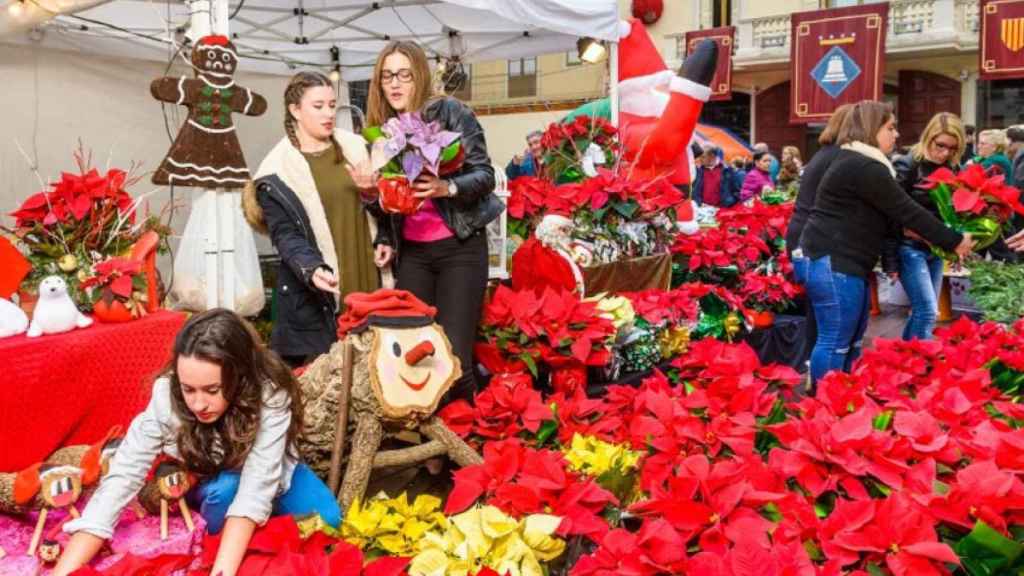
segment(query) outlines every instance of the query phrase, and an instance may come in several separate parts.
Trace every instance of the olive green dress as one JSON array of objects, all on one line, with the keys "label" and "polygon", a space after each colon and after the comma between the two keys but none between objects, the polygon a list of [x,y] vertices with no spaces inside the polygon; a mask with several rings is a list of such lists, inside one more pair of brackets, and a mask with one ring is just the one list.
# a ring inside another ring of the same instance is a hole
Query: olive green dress
[{"label": "olive green dress", "polygon": [[310,166],[313,178],[326,215],[338,259],[341,299],[351,292],[372,292],[380,287],[378,270],[373,261],[373,248],[366,214],[363,210],[359,191],[345,166],[345,161],[336,164],[334,150],[329,148],[322,153],[302,153]]}]

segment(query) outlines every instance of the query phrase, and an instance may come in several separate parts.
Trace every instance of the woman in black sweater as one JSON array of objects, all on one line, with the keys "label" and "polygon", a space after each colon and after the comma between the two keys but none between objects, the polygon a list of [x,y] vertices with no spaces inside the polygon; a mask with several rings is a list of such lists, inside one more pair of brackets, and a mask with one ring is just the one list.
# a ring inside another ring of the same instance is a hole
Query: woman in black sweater
[{"label": "woman in black sweater", "polygon": [[806,288],[816,315],[818,338],[811,356],[811,376],[815,382],[832,369],[848,370],[860,353],[861,341],[867,326],[869,303],[867,279],[879,258],[886,233],[896,224],[911,229],[930,243],[963,256],[971,251],[971,237],[951,230],[908,196],[896,182],[894,169],[887,156],[892,152],[897,136],[894,113],[886,103],[863,100],[851,109],[840,130],[837,142],[841,149],[823,177],[811,212],[800,239],[800,251],[808,260]]},{"label": "woman in black sweater", "polygon": [[[786,249],[794,268],[794,275],[798,284],[806,284],[808,259],[799,254],[792,254],[799,246],[800,237],[814,204],[818,187],[823,176],[841,149],[836,143],[840,129],[853,104],[844,104],[834,111],[818,139],[820,147],[803,169],[793,213],[785,235]],[[804,311],[806,320],[805,333],[805,349],[813,348],[817,338],[816,323],[813,306],[805,299]]]}]

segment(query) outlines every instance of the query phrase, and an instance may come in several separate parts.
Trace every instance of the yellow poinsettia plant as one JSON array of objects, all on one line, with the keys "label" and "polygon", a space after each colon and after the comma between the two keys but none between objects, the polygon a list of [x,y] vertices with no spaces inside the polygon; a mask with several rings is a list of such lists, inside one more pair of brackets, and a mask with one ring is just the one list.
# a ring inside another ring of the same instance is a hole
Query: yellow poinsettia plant
[{"label": "yellow poinsettia plant", "polygon": [[595,478],[599,485],[613,493],[623,502],[632,502],[638,495],[634,490],[636,477],[642,456],[642,452],[629,449],[628,444],[613,444],[594,437],[574,434],[569,446],[563,448],[563,453],[570,469],[576,472]]},{"label": "yellow poinsettia plant", "polygon": [[485,567],[509,576],[544,576],[545,571],[541,564],[557,559],[565,550],[566,542],[554,535],[561,521],[561,517],[543,514],[535,514],[516,520],[494,506],[477,506],[449,518],[448,528],[442,533],[430,532],[425,535],[421,552],[414,557],[408,569],[409,576],[468,576]]},{"label": "yellow poinsettia plant", "polygon": [[357,546],[365,552],[404,557],[411,557],[419,553],[426,536],[430,532],[443,532],[448,526],[448,519],[440,512],[441,500],[433,495],[421,494],[410,504],[405,492],[397,497],[389,499],[386,494],[380,493],[363,503],[357,500],[351,506],[341,526],[341,535],[347,541]]}]

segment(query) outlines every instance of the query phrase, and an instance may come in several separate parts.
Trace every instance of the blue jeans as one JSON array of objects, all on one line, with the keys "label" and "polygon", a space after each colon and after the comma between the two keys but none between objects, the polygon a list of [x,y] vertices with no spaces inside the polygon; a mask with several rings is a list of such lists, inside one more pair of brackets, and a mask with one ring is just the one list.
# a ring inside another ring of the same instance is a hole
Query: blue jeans
[{"label": "blue jeans", "polygon": [[937,316],[939,295],[941,291],[943,275],[943,264],[942,259],[928,251],[923,251],[905,242],[899,246],[899,279],[911,303],[911,314],[905,326],[902,336],[903,340],[920,339],[924,340],[931,339]]},{"label": "blue jeans", "polygon": [[867,327],[870,303],[870,295],[865,278],[832,271],[830,256],[825,256],[808,262],[806,288],[808,297],[814,309],[818,335],[811,356],[811,376],[814,384],[831,370],[849,371],[852,364],[860,355],[863,336]]},{"label": "blue jeans", "polygon": [[[299,462],[293,473],[289,490],[274,500],[272,514],[276,516],[286,514],[301,516],[317,513],[328,524],[335,528],[340,527],[341,513],[337,502],[327,487],[308,466]],[[198,508],[207,525],[207,529],[210,534],[217,534],[222,530],[228,510],[236,496],[240,480],[240,471],[228,469],[204,481],[188,494],[190,503]]]}]

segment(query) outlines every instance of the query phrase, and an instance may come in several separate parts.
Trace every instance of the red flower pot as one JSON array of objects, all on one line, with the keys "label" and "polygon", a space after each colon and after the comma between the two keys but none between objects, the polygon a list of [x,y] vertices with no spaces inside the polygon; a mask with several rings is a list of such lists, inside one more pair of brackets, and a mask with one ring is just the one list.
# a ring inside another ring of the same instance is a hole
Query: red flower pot
[{"label": "red flower pot", "polygon": [[96,318],[102,322],[107,323],[127,322],[134,319],[130,311],[121,301],[114,299],[109,304],[104,300],[101,299],[94,304],[93,308],[93,312]]},{"label": "red flower pot", "polygon": [[754,328],[760,329],[769,328],[774,324],[774,313],[770,311],[755,311],[751,313],[751,322]]},{"label": "red flower pot", "polygon": [[418,211],[424,200],[413,197],[413,191],[408,180],[404,177],[395,177],[378,180],[379,201],[382,208],[385,212],[406,215],[410,215]]}]

